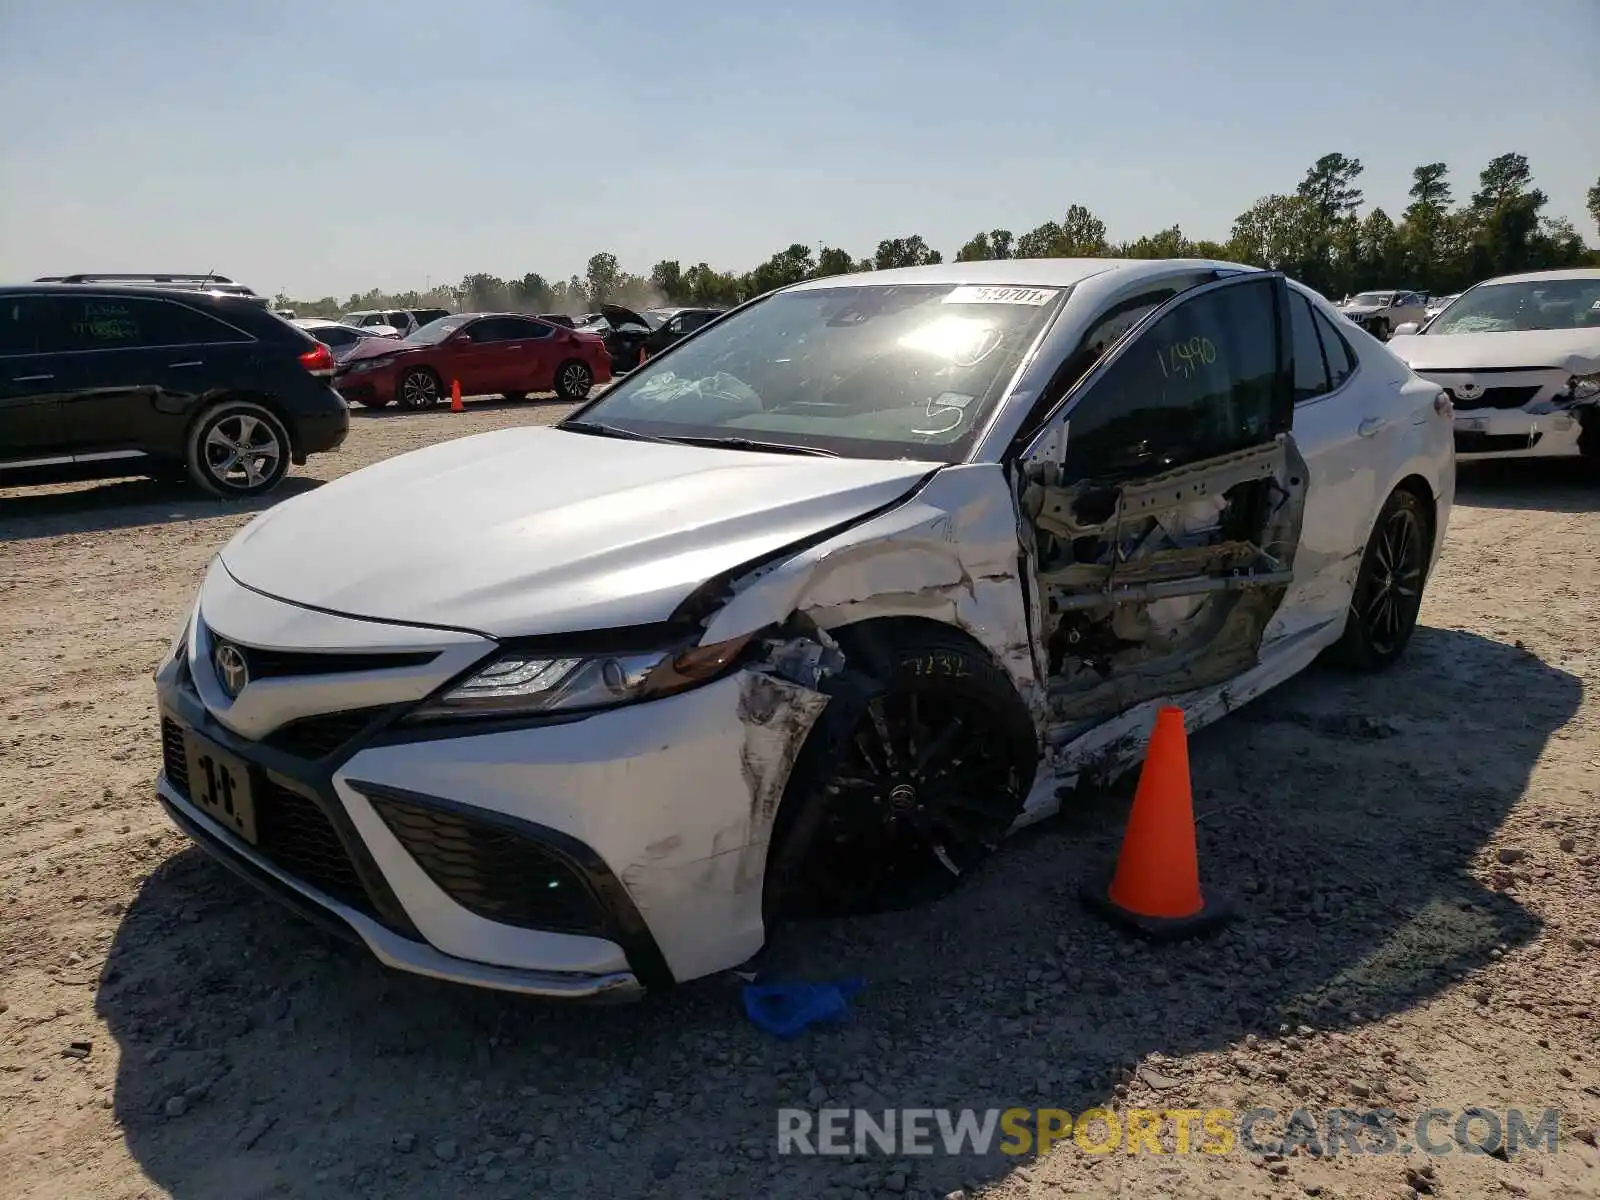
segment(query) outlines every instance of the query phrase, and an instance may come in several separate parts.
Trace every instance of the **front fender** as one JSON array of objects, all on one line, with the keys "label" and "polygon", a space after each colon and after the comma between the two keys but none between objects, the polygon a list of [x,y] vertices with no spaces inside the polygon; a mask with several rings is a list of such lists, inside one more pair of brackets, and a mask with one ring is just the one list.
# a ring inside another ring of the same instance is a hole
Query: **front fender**
[{"label": "front fender", "polygon": [[732,598],[709,623],[702,643],[715,644],[782,622],[799,611],[827,630],[881,617],[926,617],[961,628],[982,645],[1011,677],[1032,712],[1042,713],[1044,675],[1030,628],[1019,568],[1018,519],[1014,499],[1003,469],[994,463],[944,468],[906,502],[797,555],[734,582]]}]

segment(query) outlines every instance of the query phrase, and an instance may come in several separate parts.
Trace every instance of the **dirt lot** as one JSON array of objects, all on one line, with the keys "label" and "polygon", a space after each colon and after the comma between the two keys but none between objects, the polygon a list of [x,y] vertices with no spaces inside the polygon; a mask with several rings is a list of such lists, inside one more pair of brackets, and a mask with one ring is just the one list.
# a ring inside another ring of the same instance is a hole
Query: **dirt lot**
[{"label": "dirt lot", "polygon": [[[709,980],[634,1008],[569,1010],[397,976],[284,914],[188,847],[152,801],[158,753],[150,674],[209,556],[251,514],[144,481],[0,494],[0,1127],[0,1190],[17,1197],[490,1196],[984,1196],[1600,1195],[1600,899],[1600,623],[1600,480],[1547,468],[1467,477],[1410,656],[1388,677],[1358,680],[1315,669],[1193,741],[1203,867],[1209,884],[1239,898],[1242,920],[1213,944],[1137,947],[1082,914],[1075,885],[1111,861],[1126,803],[1115,796],[1023,835],[959,895],[928,911],[790,932],[782,957],[809,978],[866,977],[850,1023],[780,1044],[742,1019],[735,979]],[[774,1135],[777,1106],[1086,1107],[1392,1107],[1409,1118],[1432,1106],[1563,1110],[1558,1153],[1492,1157],[1092,1156],[1067,1143],[1043,1158],[779,1158]],[[558,414],[533,404],[427,415],[361,414],[345,452],[297,472],[284,492],[434,440]]]}]

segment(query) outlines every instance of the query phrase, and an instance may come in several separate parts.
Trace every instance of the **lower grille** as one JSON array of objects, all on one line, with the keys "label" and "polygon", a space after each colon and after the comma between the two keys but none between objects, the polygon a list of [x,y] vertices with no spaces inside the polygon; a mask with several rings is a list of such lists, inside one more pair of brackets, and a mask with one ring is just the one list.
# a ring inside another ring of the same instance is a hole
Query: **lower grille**
[{"label": "lower grille", "polygon": [[1495,435],[1482,432],[1463,431],[1455,433],[1455,448],[1457,453],[1480,453],[1514,451],[1533,448],[1542,438],[1542,432],[1515,434]]},{"label": "lower grille", "polygon": [[606,917],[580,872],[543,844],[508,827],[385,796],[368,795],[376,811],[433,882],[463,908],[489,920],[531,929],[594,936],[606,936]]},{"label": "lower grille", "polygon": [[334,899],[378,920],[378,915],[350,857],[328,817],[313,799],[268,779],[257,808],[258,851],[286,873]]},{"label": "lower grille", "polygon": [[181,727],[169,718],[163,718],[161,724],[163,767],[169,782],[186,800],[189,795],[188,767]]},{"label": "lower grille", "polygon": [[[255,771],[256,851],[285,873],[378,921],[385,920],[376,910],[348,852],[329,818],[314,800]],[[187,801],[191,797],[182,728],[170,718],[162,718],[163,767],[170,786]]]},{"label": "lower grille", "polygon": [[1507,386],[1486,388],[1480,395],[1465,399],[1461,398],[1455,389],[1446,388],[1456,409],[1465,411],[1487,409],[1519,409],[1540,392],[1540,385],[1527,386]]}]

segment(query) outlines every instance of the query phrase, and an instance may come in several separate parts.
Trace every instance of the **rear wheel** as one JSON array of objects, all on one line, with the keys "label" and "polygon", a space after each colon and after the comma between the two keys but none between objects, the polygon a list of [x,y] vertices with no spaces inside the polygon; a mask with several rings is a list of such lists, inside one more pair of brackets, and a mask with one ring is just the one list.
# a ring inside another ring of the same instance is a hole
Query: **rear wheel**
[{"label": "rear wheel", "polygon": [[407,372],[401,379],[397,392],[399,403],[405,408],[417,410],[427,409],[435,406],[440,402],[442,387],[439,377],[429,368],[417,368]]},{"label": "rear wheel", "polygon": [[291,454],[290,441],[286,429],[276,415],[262,405],[249,401],[226,401],[203,413],[191,428],[186,447],[186,464],[190,478],[211,494],[226,498],[243,498],[264,494],[276,487],[288,470]]},{"label": "rear wheel", "polygon": [[562,401],[582,401],[588,394],[593,384],[593,374],[590,368],[583,362],[574,359],[563,362],[557,369],[555,377],[555,393]]},{"label": "rear wheel", "polygon": [[787,788],[774,837],[764,905],[768,916],[837,916],[901,909],[938,898],[989,855],[1019,815],[1036,768],[1037,750],[1031,718],[1007,675],[973,644],[958,635],[918,631],[847,648],[847,660],[858,665],[810,734]]},{"label": "rear wheel", "polygon": [[1390,496],[1372,529],[1353,592],[1342,639],[1333,647],[1335,660],[1356,670],[1371,671],[1385,669],[1400,658],[1417,625],[1431,544],[1426,513],[1421,501],[1410,491],[1398,490]]}]

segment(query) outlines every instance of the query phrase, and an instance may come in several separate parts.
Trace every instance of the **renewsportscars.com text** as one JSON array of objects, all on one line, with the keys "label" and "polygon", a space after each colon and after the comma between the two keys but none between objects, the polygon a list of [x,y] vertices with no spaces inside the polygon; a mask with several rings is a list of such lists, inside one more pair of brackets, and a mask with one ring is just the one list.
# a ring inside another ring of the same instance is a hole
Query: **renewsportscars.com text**
[{"label": "renewsportscars.com text", "polygon": [[995,1150],[1007,1155],[1044,1154],[1062,1144],[1090,1154],[1286,1154],[1298,1148],[1315,1155],[1502,1154],[1510,1157],[1525,1151],[1556,1152],[1559,1133],[1560,1111],[1471,1107],[1460,1110],[1429,1108],[1407,1123],[1391,1109],[1294,1109],[1286,1114],[1274,1109],[1130,1109],[1120,1113],[1097,1107],[1077,1114],[1054,1108],[962,1109],[778,1109],[777,1117],[778,1153],[800,1155],[986,1155]]}]

